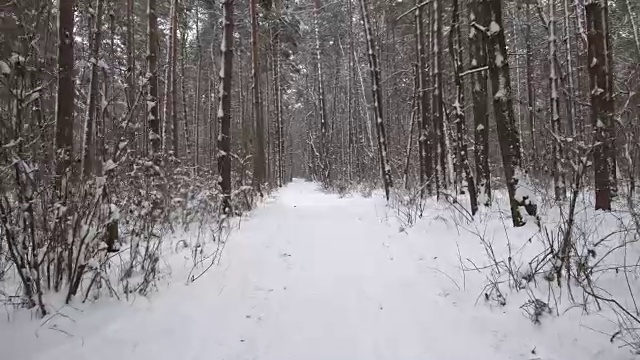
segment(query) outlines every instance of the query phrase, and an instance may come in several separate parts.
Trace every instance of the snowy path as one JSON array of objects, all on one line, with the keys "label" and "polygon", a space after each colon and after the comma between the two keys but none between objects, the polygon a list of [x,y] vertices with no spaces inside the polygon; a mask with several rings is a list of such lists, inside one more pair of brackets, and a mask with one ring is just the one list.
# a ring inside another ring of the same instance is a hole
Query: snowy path
[{"label": "snowy path", "polygon": [[[380,200],[356,197],[343,199],[317,192],[314,184],[295,182],[277,194],[275,200],[255,211],[228,243],[220,265],[191,286],[176,285],[135,306],[112,304],[101,310],[102,316],[80,321],[75,328],[83,335],[62,336],[58,344],[27,354],[24,358],[60,360],[173,359],[231,360],[236,359],[286,360],[425,359],[547,359],[598,358],[599,354],[585,350],[570,337],[542,335],[521,314],[506,316],[499,310],[480,305],[474,306],[476,293],[460,292],[455,282],[439,271],[450,272],[458,280],[461,274],[455,270],[457,254],[426,254],[408,240],[408,236],[384,220],[385,208]],[[532,353],[533,348],[548,349],[544,357]],[[430,238],[419,241],[446,242],[445,238]]]}]

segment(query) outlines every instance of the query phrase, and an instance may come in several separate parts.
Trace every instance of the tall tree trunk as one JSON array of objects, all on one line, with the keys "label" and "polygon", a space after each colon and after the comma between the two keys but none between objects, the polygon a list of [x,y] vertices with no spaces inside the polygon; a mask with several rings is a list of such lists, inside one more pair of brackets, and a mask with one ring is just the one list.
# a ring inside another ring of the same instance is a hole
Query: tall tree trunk
[{"label": "tall tree trunk", "polygon": [[549,46],[549,59],[548,57],[550,71],[549,75],[550,95],[551,129],[555,137],[551,140],[552,144],[552,157],[553,167],[552,171],[556,201],[563,201],[566,196],[565,178],[562,163],[563,159],[561,137],[563,133],[561,126],[560,110],[559,87],[558,75],[559,71],[556,60],[557,56],[556,17],[555,18],[556,6],[556,1],[549,1],[549,36],[548,40]]},{"label": "tall tree trunk", "polygon": [[127,65],[126,80],[127,88],[126,92],[128,111],[130,111],[134,104],[136,91],[135,50],[135,39],[134,35],[135,31],[134,26],[134,0],[127,0],[127,13],[126,17],[127,21],[126,43],[127,49]]},{"label": "tall tree trunk", "polygon": [[530,199],[524,183],[525,179],[522,163],[522,152],[514,115],[510,74],[504,29],[502,19],[502,0],[484,0],[489,2],[489,10],[491,22],[484,28],[487,32],[488,38],[488,62],[492,88],[494,111],[504,170],[511,206],[512,219],[514,226],[523,226],[526,222],[520,211],[520,207],[524,206],[529,215],[536,216],[537,210],[534,199]]},{"label": "tall tree trunk", "polygon": [[256,142],[254,146],[253,171],[253,185],[259,189],[261,185],[265,182],[266,171],[264,141],[264,124],[263,111],[261,101],[260,74],[259,50],[258,37],[258,19],[256,5],[256,0],[250,0],[251,32],[251,44],[252,48],[251,52],[252,64],[252,82],[253,104],[253,112],[256,132],[255,136]]},{"label": "tall tree trunk", "polygon": [[487,73],[484,69],[487,65],[486,56],[486,34],[476,28],[473,24],[480,24],[483,29],[490,23],[488,1],[472,0],[468,4],[469,14],[470,69],[472,72],[472,89],[475,145],[474,150],[479,202],[488,207],[491,202],[491,180],[489,162],[489,117],[487,105],[488,94],[487,79]]},{"label": "tall tree trunk", "polygon": [[91,52],[90,57],[91,67],[90,88],[84,127],[84,133],[82,151],[82,169],[84,177],[92,175],[96,168],[96,145],[95,141],[96,137],[95,125],[100,112],[98,109],[99,85],[99,73],[100,69],[99,62],[102,33],[102,21],[104,9],[104,0],[96,0],[96,5],[95,12],[90,9],[90,22],[93,26],[92,33]]},{"label": "tall tree trunk", "polygon": [[429,128],[429,115],[430,111],[427,93],[427,65],[424,38],[423,16],[422,15],[423,11],[418,0],[416,0],[415,20],[416,24],[417,70],[416,74],[418,81],[418,124],[419,164],[419,184],[421,197],[423,195],[426,188],[430,194],[432,192],[433,178],[433,154],[428,148]]},{"label": "tall tree trunk", "polygon": [[354,62],[353,57],[353,49],[354,45],[353,32],[353,17],[352,0],[347,0],[348,11],[347,12],[349,20],[348,28],[349,36],[348,65],[347,78],[348,82],[347,93],[348,110],[347,108],[348,130],[348,179],[351,183],[353,179],[354,165],[353,166],[354,158],[358,159],[355,153],[355,145],[353,119],[353,97],[354,88],[353,84],[354,80],[353,66]]},{"label": "tall tree trunk", "polygon": [[59,201],[65,203],[75,174],[73,155],[73,135],[75,86],[74,81],[74,0],[58,0],[58,34],[59,38],[58,49],[58,81],[56,115],[56,185]]},{"label": "tall tree trunk", "polygon": [[466,187],[469,194],[472,215],[476,213],[478,209],[477,195],[474,178],[468,160],[468,151],[466,139],[467,132],[465,115],[464,111],[465,107],[464,86],[463,80],[461,75],[464,69],[462,62],[463,56],[461,43],[462,39],[460,27],[460,12],[458,0],[453,0],[452,13],[452,22],[451,31],[449,36],[450,42],[450,53],[452,58],[454,74],[454,80],[456,87],[456,96],[453,106],[453,110],[455,115],[456,131],[456,153],[455,155],[458,169],[464,171],[466,183]]},{"label": "tall tree trunk", "polygon": [[273,38],[273,52],[274,62],[273,67],[274,75],[274,92],[275,124],[275,152],[276,182],[277,186],[282,186],[284,178],[283,177],[284,172],[283,151],[284,142],[283,135],[283,128],[281,76],[281,53],[280,38],[282,29],[281,22],[281,8],[280,1],[275,0],[276,26]]},{"label": "tall tree trunk", "polygon": [[611,210],[611,203],[616,191],[616,165],[614,137],[615,133],[614,112],[614,101],[612,51],[610,39],[607,0],[594,0],[586,5],[588,48],[588,60],[591,94],[591,118],[594,129],[594,139],[596,143],[593,150],[595,178],[595,209]]},{"label": "tall tree trunk", "polygon": [[170,103],[170,109],[171,125],[173,129],[172,134],[172,145],[173,155],[175,158],[179,158],[179,130],[177,116],[177,65],[178,60],[177,55],[178,39],[177,41],[178,21],[178,0],[173,0],[171,10],[170,51],[171,53],[170,58],[171,60],[168,66],[170,66],[170,93],[164,95]]},{"label": "tall tree trunk", "polygon": [[320,129],[321,141],[320,160],[323,181],[330,181],[330,163],[328,157],[328,126],[327,122],[324,83],[324,78],[321,55],[321,45],[319,33],[320,21],[320,13],[321,5],[320,0],[314,0],[315,9],[314,10],[314,19],[316,47],[316,63],[318,79],[318,108],[320,116]]},{"label": "tall tree trunk", "polygon": [[219,108],[218,112],[219,132],[217,141],[218,145],[217,162],[218,160],[218,171],[220,175],[220,186],[224,197],[223,208],[224,213],[229,214],[232,212],[230,199],[231,191],[231,160],[230,156],[231,146],[230,136],[231,110],[231,100],[233,60],[233,36],[234,24],[233,20],[234,0],[223,0],[222,4],[223,20],[223,32],[220,49],[221,57],[219,91]]},{"label": "tall tree trunk", "polygon": [[433,117],[435,140],[433,145],[436,155],[436,175],[435,179],[437,195],[442,190],[447,189],[446,142],[443,95],[444,88],[442,80],[442,21],[441,0],[433,0],[432,18],[433,56],[433,93],[432,108],[434,119]]},{"label": "tall tree trunk", "polygon": [[377,61],[376,50],[369,18],[366,0],[360,0],[361,10],[361,16],[364,27],[367,43],[370,73],[372,84],[372,92],[378,144],[379,159],[381,175],[382,176],[387,200],[389,200],[390,190],[393,185],[391,174],[391,169],[388,157],[387,141],[383,119],[382,96],[379,67]]},{"label": "tall tree trunk", "polygon": [[151,148],[149,153],[153,156],[158,156],[161,150],[160,121],[158,107],[158,89],[157,66],[159,38],[158,33],[156,7],[156,0],[147,0],[147,8],[148,20],[147,25],[148,45],[148,52],[147,56],[148,66],[148,83],[147,106],[149,129],[149,137]]},{"label": "tall tree trunk", "polygon": [[[195,86],[194,113],[194,142],[195,140],[194,149],[194,154],[193,162],[196,175],[199,170],[200,144],[200,116],[201,94],[202,55],[202,48],[200,32],[199,15],[199,4],[197,1],[195,4],[196,30],[197,62],[197,70]],[[185,61],[183,56],[183,62]]]}]

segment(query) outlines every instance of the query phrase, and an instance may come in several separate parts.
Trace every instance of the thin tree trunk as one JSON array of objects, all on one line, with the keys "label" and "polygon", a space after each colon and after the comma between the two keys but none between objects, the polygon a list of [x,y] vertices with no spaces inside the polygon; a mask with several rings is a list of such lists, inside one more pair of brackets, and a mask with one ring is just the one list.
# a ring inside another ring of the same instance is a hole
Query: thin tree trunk
[{"label": "thin tree trunk", "polygon": [[447,189],[446,142],[446,138],[444,113],[443,94],[444,88],[442,80],[442,21],[441,0],[433,0],[432,18],[433,56],[433,95],[432,105],[435,141],[433,145],[436,155],[436,175],[435,179],[437,196],[441,190]]},{"label": "thin tree trunk", "polygon": [[428,146],[429,130],[429,100],[427,94],[427,67],[426,54],[424,40],[424,30],[423,23],[422,8],[416,0],[415,20],[416,24],[417,67],[418,91],[418,125],[419,133],[418,137],[419,149],[419,184],[421,197],[424,195],[424,190],[428,188],[428,193],[432,193],[433,175],[433,155]]},{"label": "thin tree trunk", "polygon": [[168,65],[170,66],[170,87],[171,91],[170,94],[165,94],[165,98],[170,97],[171,110],[170,111],[171,122],[173,130],[172,135],[172,141],[173,155],[176,159],[179,158],[179,131],[177,115],[177,60],[177,50],[178,42],[177,38],[178,18],[178,0],[174,0],[172,4],[171,17],[171,35],[170,43],[171,61]]},{"label": "thin tree trunk", "polygon": [[527,89],[528,111],[528,118],[531,141],[531,154],[534,169],[538,166],[538,155],[536,143],[536,113],[535,109],[536,105],[535,93],[533,81],[533,65],[531,39],[531,7],[530,2],[526,2],[526,14],[527,22],[525,30],[526,54],[526,67]]},{"label": "thin tree trunk", "polygon": [[[196,29],[197,63],[197,70],[195,87],[194,112],[194,135],[195,139],[194,150],[194,157],[193,162],[196,175],[198,172],[199,167],[200,147],[200,115],[201,93],[202,56],[202,51],[199,20],[199,4],[197,1],[195,4]],[[183,55],[183,63],[185,61]],[[184,94],[184,87],[183,92]]]},{"label": "thin tree trunk", "polygon": [[316,47],[316,63],[318,79],[318,105],[320,116],[320,126],[321,140],[320,161],[323,181],[330,181],[330,163],[328,159],[328,126],[327,122],[324,85],[324,80],[321,56],[321,46],[319,34],[319,29],[320,25],[319,20],[321,5],[319,0],[314,0],[315,9],[314,10],[314,19]]}]

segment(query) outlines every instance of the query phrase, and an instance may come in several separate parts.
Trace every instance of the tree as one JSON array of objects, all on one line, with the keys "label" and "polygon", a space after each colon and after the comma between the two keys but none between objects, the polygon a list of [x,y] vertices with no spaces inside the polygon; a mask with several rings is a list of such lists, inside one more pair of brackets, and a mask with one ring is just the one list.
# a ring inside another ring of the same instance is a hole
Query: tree
[{"label": "tree", "polygon": [[456,88],[456,93],[453,105],[453,111],[455,115],[456,135],[456,155],[457,172],[464,171],[466,183],[466,188],[469,194],[472,215],[476,213],[478,209],[477,195],[475,185],[475,181],[468,162],[468,152],[466,140],[466,122],[464,108],[465,108],[464,85],[462,75],[464,68],[462,64],[463,55],[461,45],[460,16],[459,4],[458,0],[453,0],[452,13],[452,28],[449,36],[450,46],[450,54],[452,58],[454,73],[454,80]]},{"label": "tree", "polygon": [[220,47],[221,61],[220,65],[219,96],[218,121],[220,130],[217,141],[218,152],[216,156],[218,164],[218,171],[220,175],[220,179],[219,183],[222,191],[224,199],[223,208],[225,213],[230,214],[232,209],[230,201],[231,189],[231,135],[230,131],[231,115],[231,95],[233,60],[233,36],[234,24],[233,20],[234,0],[223,0],[222,4],[223,18],[223,33]]},{"label": "tree", "polygon": [[148,85],[147,102],[147,114],[149,127],[150,153],[153,157],[157,157],[161,149],[160,122],[158,107],[158,88],[157,69],[158,47],[158,32],[156,8],[156,0],[147,0],[147,68],[147,79]]},{"label": "tree", "polygon": [[93,25],[93,37],[91,45],[91,67],[90,90],[85,121],[82,163],[82,169],[84,176],[88,176],[94,173],[96,159],[95,128],[94,126],[98,115],[98,111],[99,71],[99,56],[102,33],[102,21],[104,6],[104,0],[96,0],[96,8],[95,13],[90,9],[90,21]]},{"label": "tree", "polygon": [[502,16],[502,0],[483,0],[488,2],[490,23],[477,26],[481,31],[486,31],[488,38],[488,62],[493,98],[494,111],[503,165],[511,206],[512,219],[515,227],[522,226],[527,222],[520,212],[520,206],[524,206],[529,214],[535,216],[537,211],[532,199],[526,194],[525,175],[522,163],[522,154],[519,136],[514,116],[510,74]]},{"label": "tree", "polygon": [[490,22],[488,2],[481,0],[471,0],[468,5],[469,17],[470,68],[472,79],[473,114],[474,122],[474,136],[475,140],[474,155],[478,184],[479,202],[488,207],[491,202],[491,180],[489,164],[489,116],[487,106],[487,97],[488,91],[486,70],[487,66],[486,57],[486,34],[481,30]]},{"label": "tree", "polygon": [[253,103],[253,108],[256,136],[255,134],[256,141],[254,147],[254,157],[253,178],[254,186],[258,188],[264,183],[266,171],[265,165],[264,132],[264,123],[261,100],[259,51],[258,36],[258,21],[256,5],[256,0],[250,0],[251,32],[252,85]]},{"label": "tree", "polygon": [[376,126],[376,131],[378,143],[378,151],[381,175],[383,180],[384,187],[387,200],[389,200],[390,190],[393,185],[391,174],[391,169],[388,158],[388,150],[385,129],[383,120],[382,95],[378,63],[376,53],[376,49],[371,28],[366,0],[360,0],[361,10],[361,17],[364,27],[368,52],[370,75],[372,83],[372,90],[375,120]]},{"label": "tree", "polygon": [[614,139],[615,123],[613,117],[614,113],[613,82],[613,57],[609,32],[608,5],[607,0],[592,0],[586,6],[588,49],[588,63],[591,93],[591,118],[594,131],[594,139],[596,143],[593,150],[595,181],[595,209],[611,210],[611,203],[616,191],[616,164]]}]

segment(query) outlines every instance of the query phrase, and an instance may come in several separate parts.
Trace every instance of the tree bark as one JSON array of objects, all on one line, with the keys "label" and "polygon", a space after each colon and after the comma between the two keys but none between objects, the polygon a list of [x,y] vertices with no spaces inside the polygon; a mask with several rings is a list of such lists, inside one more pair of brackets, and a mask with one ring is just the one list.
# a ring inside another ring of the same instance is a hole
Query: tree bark
[{"label": "tree bark", "polygon": [[73,157],[73,135],[75,89],[74,78],[74,8],[75,0],[58,0],[58,34],[59,38],[58,49],[58,82],[56,116],[56,186],[58,194],[58,200],[65,203],[71,187],[69,183],[73,180],[75,172]]},{"label": "tree bark", "polygon": [[156,8],[156,0],[147,0],[147,10],[148,20],[147,25],[148,45],[148,55],[147,53],[148,69],[147,75],[148,81],[147,106],[149,131],[150,149],[150,154],[154,157],[158,156],[161,150],[160,121],[158,107],[158,89],[157,68],[158,46],[159,44]]},{"label": "tree bark", "polygon": [[255,136],[256,142],[254,146],[253,171],[253,185],[259,189],[265,181],[266,170],[265,165],[264,132],[264,124],[263,111],[261,101],[261,93],[259,69],[260,71],[258,36],[258,21],[256,4],[256,0],[250,0],[251,32],[251,37],[252,81],[253,105],[253,111],[255,123]]},{"label": "tree bark", "polygon": [[102,20],[104,8],[104,0],[96,0],[95,14],[91,9],[90,22],[93,26],[92,32],[91,53],[90,57],[91,67],[90,88],[84,127],[84,134],[82,150],[82,169],[84,177],[92,175],[96,168],[96,136],[95,125],[100,112],[98,111],[99,83],[99,73],[100,69],[99,62],[102,33]]},{"label": "tree bark", "polygon": [[386,196],[389,201],[390,191],[393,185],[391,174],[391,169],[388,158],[387,141],[383,119],[382,96],[379,68],[377,60],[375,45],[369,18],[366,0],[360,0],[361,10],[361,16],[364,27],[367,44],[370,74],[372,82],[372,90],[375,120],[378,146],[380,169]]},{"label": "tree bark", "polygon": [[586,5],[588,48],[588,63],[591,93],[591,118],[594,129],[594,139],[596,143],[593,150],[595,178],[595,209],[610,210],[612,199],[615,195],[616,179],[616,166],[614,136],[615,132],[614,111],[614,101],[612,51],[609,32],[608,9],[607,0],[594,0]]},{"label": "tree bark", "polygon": [[219,106],[217,115],[219,124],[219,132],[217,141],[218,145],[217,161],[220,178],[219,184],[223,195],[223,212],[230,215],[232,211],[230,199],[231,191],[231,160],[230,156],[231,146],[230,136],[231,110],[231,93],[233,62],[233,36],[234,24],[233,20],[234,0],[223,0],[222,4],[223,16],[223,32],[220,49],[221,57],[219,91]]},{"label": "tree bark", "polygon": [[515,227],[522,226],[527,222],[520,212],[520,207],[524,206],[529,215],[535,216],[537,212],[534,200],[528,197],[524,185],[525,175],[522,165],[522,155],[520,141],[514,115],[510,74],[504,29],[502,19],[502,0],[483,0],[488,2],[491,21],[485,29],[488,36],[488,63],[492,87],[494,111],[506,182],[511,204],[512,221]]},{"label": "tree bark", "polygon": [[478,209],[477,193],[475,185],[475,181],[468,162],[468,152],[466,140],[466,122],[464,110],[465,108],[464,85],[461,74],[464,70],[462,62],[463,56],[461,44],[460,16],[459,1],[453,0],[452,13],[452,23],[450,35],[450,53],[452,58],[454,74],[454,82],[456,86],[456,95],[453,107],[453,111],[455,116],[456,130],[456,159],[458,171],[462,170],[465,175],[466,187],[469,194],[471,211],[474,216]]},{"label": "tree bark", "polygon": [[489,117],[487,105],[488,95],[488,83],[486,71],[479,70],[487,66],[486,42],[486,34],[478,30],[474,24],[479,24],[481,28],[485,28],[490,23],[488,2],[479,0],[471,0],[468,6],[469,16],[470,70],[477,70],[472,75],[472,89],[475,145],[474,152],[479,202],[485,206],[491,206],[491,180],[489,162]]}]

